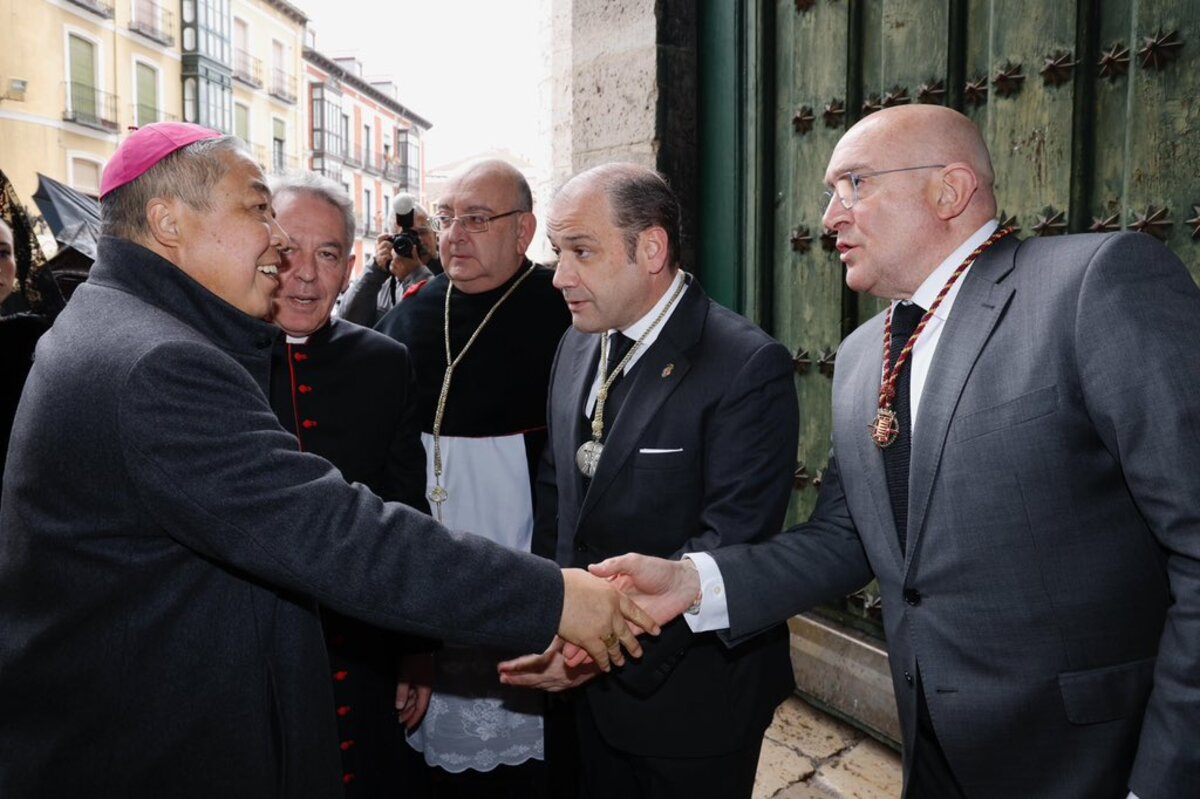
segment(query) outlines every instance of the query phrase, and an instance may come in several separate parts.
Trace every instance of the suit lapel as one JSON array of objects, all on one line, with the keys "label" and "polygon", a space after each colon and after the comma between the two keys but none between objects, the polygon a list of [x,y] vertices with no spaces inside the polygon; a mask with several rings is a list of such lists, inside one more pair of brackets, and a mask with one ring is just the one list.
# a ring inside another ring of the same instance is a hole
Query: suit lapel
[{"label": "suit lapel", "polygon": [[556,446],[555,459],[559,469],[569,469],[575,489],[574,496],[581,497],[583,490],[583,477],[575,464],[575,452],[585,436],[590,437],[590,429],[583,415],[583,406],[598,364],[600,336],[579,333],[572,328],[567,332],[568,340],[564,342],[563,355],[570,359],[570,373],[566,376],[565,395],[562,402],[554,401],[552,411],[556,428],[567,432],[558,435],[552,445]]},{"label": "suit lapel", "polygon": [[[842,435],[842,440],[849,443],[849,452],[842,456],[843,448],[839,448],[840,473],[846,474],[852,470],[863,477],[884,539],[898,571],[903,568],[903,560],[888,491],[881,450],[873,441],[870,434],[870,424],[875,418],[878,408],[878,398],[882,366],[882,337],[884,314],[866,323],[862,332],[866,352],[860,356],[844,352],[838,353],[838,370],[843,372],[846,387],[837,394],[848,398],[845,403],[849,407],[848,428]],[[835,396],[835,405],[842,401]]]},{"label": "suit lapel", "polygon": [[690,371],[691,362],[686,354],[700,339],[708,309],[707,297],[693,279],[655,342],[639,361],[621,408],[619,419],[612,424],[605,438],[604,451],[581,510],[581,518],[592,509],[624,466],[663,403]]},{"label": "suit lapel", "polygon": [[937,347],[921,396],[917,432],[912,442],[909,489],[908,554],[906,568],[910,566],[919,546],[933,484],[938,471],[949,427],[962,392],[978,358],[1012,296],[1013,289],[998,282],[1013,268],[1018,241],[1010,238],[998,243],[972,266],[965,278]]}]

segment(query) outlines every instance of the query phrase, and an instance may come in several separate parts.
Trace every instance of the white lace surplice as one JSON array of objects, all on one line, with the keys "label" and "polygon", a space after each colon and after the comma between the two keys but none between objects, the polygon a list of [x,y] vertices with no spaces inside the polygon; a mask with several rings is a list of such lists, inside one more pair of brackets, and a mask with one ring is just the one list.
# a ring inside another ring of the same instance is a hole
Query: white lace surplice
[{"label": "white lace surplice", "polygon": [[[456,773],[469,769],[487,772],[499,765],[516,765],[531,759],[544,759],[542,697],[538,692],[500,685],[495,664],[519,653],[447,645],[435,654],[434,691],[426,717],[418,729],[408,736],[409,744],[423,753],[427,763]],[[533,525],[532,496],[523,434],[486,438],[440,437],[443,471],[442,484],[450,496],[442,508],[442,522],[447,528],[475,533],[515,549],[529,551]],[[427,485],[434,486],[432,436],[422,435],[427,454]]]}]

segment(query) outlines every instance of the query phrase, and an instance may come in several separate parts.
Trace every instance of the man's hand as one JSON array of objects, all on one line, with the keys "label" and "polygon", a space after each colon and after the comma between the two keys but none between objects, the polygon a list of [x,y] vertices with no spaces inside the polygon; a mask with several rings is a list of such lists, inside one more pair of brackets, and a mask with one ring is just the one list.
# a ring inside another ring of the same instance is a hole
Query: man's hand
[{"label": "man's hand", "polygon": [[399,280],[403,280],[422,265],[418,251],[418,247],[414,245],[410,256],[406,257],[395,250],[393,244],[394,234],[382,233],[377,236],[375,251],[375,265],[382,270],[388,271]]},{"label": "man's hand", "polygon": [[622,645],[631,656],[641,656],[641,648],[632,625],[656,635],[660,632],[659,626],[650,615],[617,589],[613,583],[591,575],[581,569],[563,569],[564,591],[563,609],[558,632],[563,639],[584,649],[602,671],[608,671],[612,664],[623,665]]},{"label": "man's hand", "polygon": [[568,665],[562,653],[563,641],[557,637],[545,653],[528,655],[503,662],[497,665],[501,683],[508,685],[533,688],[553,692],[557,692],[577,687],[600,674],[600,670],[594,663],[573,667]]},{"label": "man's hand", "polygon": [[[609,580],[646,611],[660,624],[665,624],[680,615],[695,602],[700,593],[700,582],[697,569],[690,559],[675,561],[631,553],[606,560],[588,567],[591,573]],[[563,649],[567,666],[577,666],[587,661],[587,655],[578,648],[569,644]]]},{"label": "man's hand", "polygon": [[421,723],[428,708],[432,692],[433,670],[433,655],[429,653],[421,653],[402,656],[398,672],[395,700],[395,706],[398,713],[398,721],[411,731]]},{"label": "man's hand", "polygon": [[701,586],[698,572],[693,562],[686,558],[674,561],[632,553],[601,561],[588,567],[591,574],[609,579],[661,624],[671,621],[690,607],[699,595]]},{"label": "man's hand", "polygon": [[392,243],[392,234],[388,233],[382,233],[377,236],[374,255],[374,264],[382,271],[390,271],[390,267],[394,253]]}]

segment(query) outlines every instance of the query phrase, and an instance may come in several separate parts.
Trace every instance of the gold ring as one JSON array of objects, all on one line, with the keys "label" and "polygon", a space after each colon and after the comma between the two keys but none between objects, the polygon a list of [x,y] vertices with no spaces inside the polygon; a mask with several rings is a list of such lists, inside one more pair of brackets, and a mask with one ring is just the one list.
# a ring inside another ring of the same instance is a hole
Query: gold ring
[{"label": "gold ring", "polygon": [[610,632],[610,634],[602,638],[601,641],[606,649],[612,649],[617,646],[620,637],[614,632]]}]

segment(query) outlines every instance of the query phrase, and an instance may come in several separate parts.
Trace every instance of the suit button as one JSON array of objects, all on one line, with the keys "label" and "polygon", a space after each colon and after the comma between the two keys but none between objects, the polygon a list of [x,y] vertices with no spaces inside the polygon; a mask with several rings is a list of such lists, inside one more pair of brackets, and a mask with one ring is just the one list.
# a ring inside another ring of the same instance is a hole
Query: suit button
[{"label": "suit button", "polygon": [[337,716],[344,718],[350,714],[351,710],[351,706],[341,706],[336,709]]},{"label": "suit button", "polygon": [[298,385],[298,391],[302,394],[308,394],[313,390],[311,386],[304,384]]},{"label": "suit button", "polygon": [[904,674],[904,678],[906,682],[909,686],[913,686],[913,679],[911,673],[905,670]]},{"label": "suit button", "polygon": [[294,360],[298,362],[302,362],[307,360],[309,356],[303,352],[295,352],[294,355]]},{"label": "suit button", "polygon": [[915,607],[919,605],[922,598],[920,592],[915,589],[908,588],[903,591],[903,597],[905,602],[909,605]]},{"label": "suit button", "polygon": [[310,429],[318,427],[318,422],[314,420],[306,419],[302,421],[302,426],[306,429]]}]

